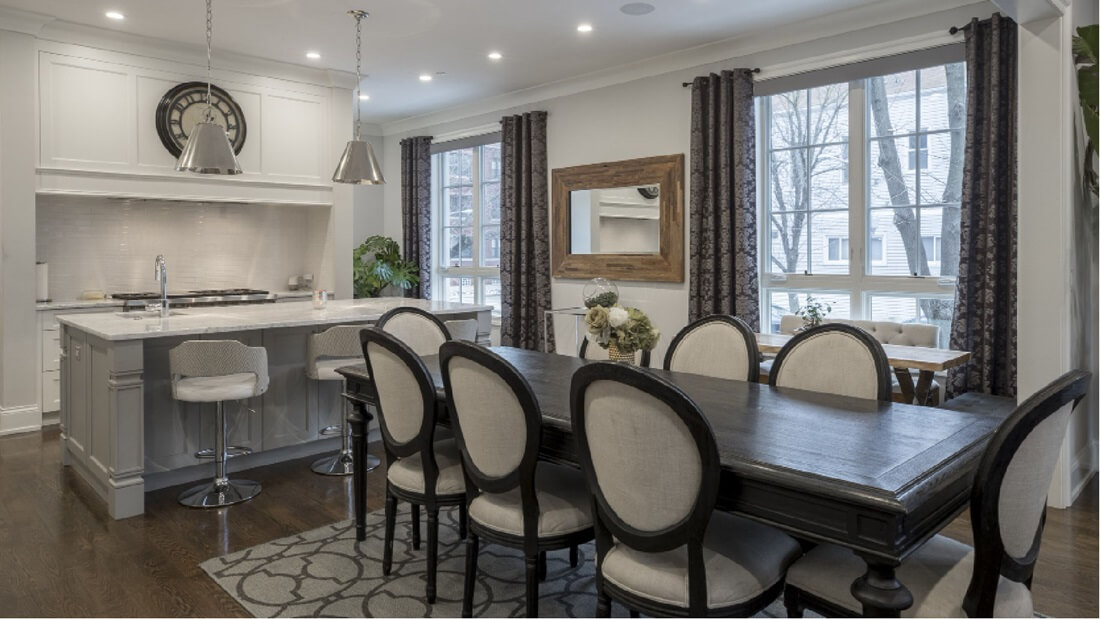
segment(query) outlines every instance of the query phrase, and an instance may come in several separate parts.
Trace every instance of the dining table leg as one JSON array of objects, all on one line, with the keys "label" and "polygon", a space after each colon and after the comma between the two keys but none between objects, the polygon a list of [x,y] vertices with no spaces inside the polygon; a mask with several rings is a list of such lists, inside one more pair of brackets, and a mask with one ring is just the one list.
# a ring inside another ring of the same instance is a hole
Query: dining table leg
[{"label": "dining table leg", "polygon": [[348,418],[351,431],[351,437],[353,461],[353,482],[356,541],[362,541],[366,539],[366,444],[367,440],[366,431],[372,416],[367,410],[363,402],[351,399],[353,406]]},{"label": "dining table leg", "polygon": [[882,558],[857,553],[865,562],[868,570],[853,582],[850,593],[862,604],[863,615],[867,617],[899,617],[902,610],[909,608],[913,603],[912,593],[896,578],[895,571],[898,564]]},{"label": "dining table leg", "polygon": [[918,379],[915,390],[915,394],[917,399],[917,404],[924,406],[929,405],[929,400],[930,390],[934,376],[934,372],[929,370],[920,370]]},{"label": "dining table leg", "polygon": [[900,388],[900,391],[904,402],[908,404],[914,402],[915,392],[915,385],[911,374],[908,369],[895,367],[893,370]]}]

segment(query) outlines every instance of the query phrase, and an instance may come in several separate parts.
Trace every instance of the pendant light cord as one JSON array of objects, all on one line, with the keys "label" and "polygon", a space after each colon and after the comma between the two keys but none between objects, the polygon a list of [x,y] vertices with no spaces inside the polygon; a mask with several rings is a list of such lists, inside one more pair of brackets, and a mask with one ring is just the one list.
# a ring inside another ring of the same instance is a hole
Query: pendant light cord
[{"label": "pendant light cord", "polygon": [[361,100],[361,60],[362,56],[361,49],[361,30],[362,20],[366,13],[362,11],[351,11],[356,19],[356,95],[355,102],[356,112],[355,116],[354,139],[358,142],[360,138]]},{"label": "pendant light cord", "polygon": [[207,71],[206,108],[205,115],[207,122],[213,122],[214,117],[211,100],[212,66],[212,53],[211,49],[212,35],[212,0],[206,0],[206,40],[207,62]]}]

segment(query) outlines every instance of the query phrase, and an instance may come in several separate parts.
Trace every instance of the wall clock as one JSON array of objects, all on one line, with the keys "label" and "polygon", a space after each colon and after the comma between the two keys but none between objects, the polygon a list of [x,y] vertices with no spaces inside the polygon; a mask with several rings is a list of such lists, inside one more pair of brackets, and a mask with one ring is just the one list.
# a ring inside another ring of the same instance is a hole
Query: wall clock
[{"label": "wall clock", "polygon": [[[195,124],[203,119],[206,103],[207,83],[195,81],[178,84],[165,93],[158,105],[156,112],[156,126],[161,142],[173,157],[179,157]],[[242,109],[224,89],[211,85],[211,100],[215,122],[227,130],[228,137],[235,153],[240,154],[246,138],[247,128],[246,122]]]}]

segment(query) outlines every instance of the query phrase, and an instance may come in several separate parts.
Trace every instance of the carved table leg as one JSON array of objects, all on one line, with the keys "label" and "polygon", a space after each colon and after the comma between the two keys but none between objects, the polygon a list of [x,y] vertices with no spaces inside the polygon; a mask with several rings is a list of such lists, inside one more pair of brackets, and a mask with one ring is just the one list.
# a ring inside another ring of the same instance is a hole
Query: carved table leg
[{"label": "carved table leg", "polygon": [[351,428],[351,436],[353,460],[353,482],[356,540],[363,542],[366,538],[366,460],[364,456],[366,452],[366,429],[372,417],[363,403],[352,399],[353,408],[348,417],[349,424]]},{"label": "carved table leg", "polygon": [[915,391],[913,379],[908,369],[902,368],[892,368],[899,384],[902,397],[905,403],[909,404],[914,402],[914,397]]},{"label": "carved table leg", "polygon": [[934,372],[927,370],[920,370],[916,388],[917,404],[924,406],[929,405],[929,398],[932,381],[934,376]]},{"label": "carved table leg", "polygon": [[870,617],[899,617],[901,611],[910,607],[913,603],[913,595],[895,576],[896,564],[880,558],[858,554],[867,564],[867,572],[855,580],[851,587],[851,593],[862,605],[863,615]]}]

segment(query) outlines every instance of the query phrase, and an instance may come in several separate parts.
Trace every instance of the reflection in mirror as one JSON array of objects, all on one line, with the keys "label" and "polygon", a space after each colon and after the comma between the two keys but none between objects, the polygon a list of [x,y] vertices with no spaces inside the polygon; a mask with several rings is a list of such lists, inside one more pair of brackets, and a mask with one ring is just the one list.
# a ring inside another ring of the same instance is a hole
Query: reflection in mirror
[{"label": "reflection in mirror", "polygon": [[660,212],[659,185],[645,185],[613,188],[576,190],[570,192],[570,254],[656,254],[660,252]]}]

